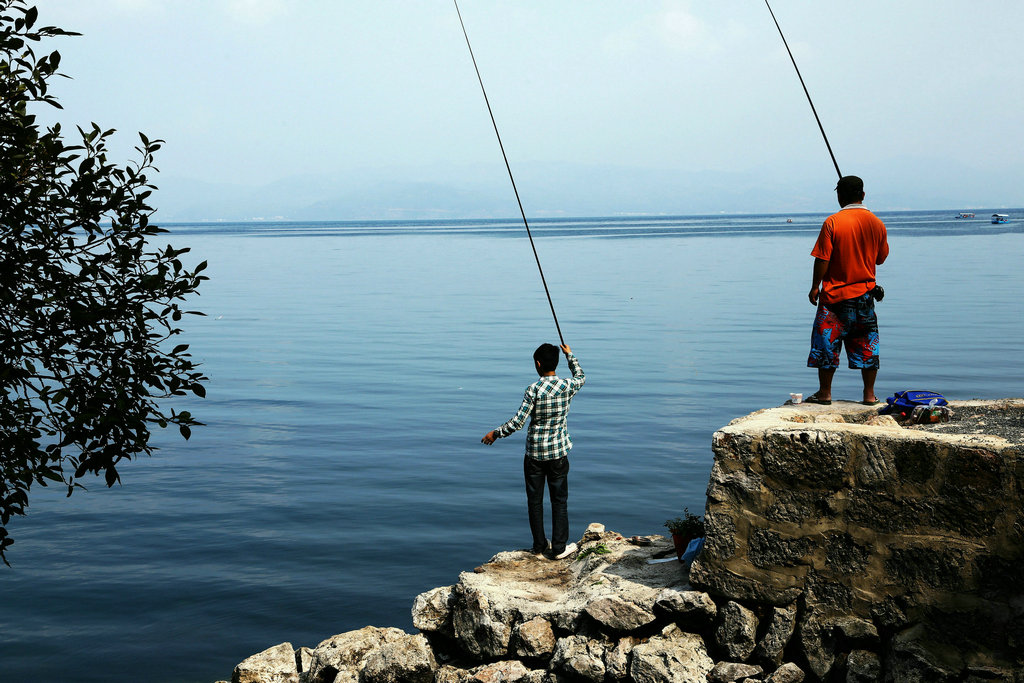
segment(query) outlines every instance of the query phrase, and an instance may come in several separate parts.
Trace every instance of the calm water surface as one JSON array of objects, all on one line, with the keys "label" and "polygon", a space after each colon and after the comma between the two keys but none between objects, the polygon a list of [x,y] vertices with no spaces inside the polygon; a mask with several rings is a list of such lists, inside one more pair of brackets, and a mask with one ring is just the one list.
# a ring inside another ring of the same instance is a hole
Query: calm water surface
[{"label": "calm water surface", "polygon": [[[206,422],[187,443],[168,433],[158,454],[120,469],[125,484],[109,491],[99,481],[67,500],[58,490],[35,489],[29,517],[13,522],[12,569],[0,569],[0,681],[207,681],[229,678],[234,663],[280,641],[312,646],[331,635],[370,624],[412,628],[409,612],[415,594],[445,583],[499,551],[530,544],[521,483],[522,434],[484,448],[479,437],[512,415],[533,375],[531,353],[541,341],[558,342],[528,241],[516,221],[449,222],[179,225],[167,239],[210,262],[209,281],[194,306],[209,315],[187,321],[191,346],[211,379],[208,398],[180,403]],[[563,332],[587,372],[587,384],[572,404],[571,536],[594,520],[627,534],[662,533],[664,519],[703,508],[712,432],[733,418],[815,388],[815,372],[804,367],[813,309],[807,301],[813,242],[822,216],[745,216],[579,219],[531,222]],[[1011,211],[1010,225],[953,220],[954,211],[880,214],[890,227],[891,257],[879,272],[888,297],[878,306],[883,346],[879,393],[917,387],[957,398],[1020,396],[1024,325],[1020,304],[1024,211]],[[840,398],[859,398],[858,373],[841,368],[834,389]]]}]

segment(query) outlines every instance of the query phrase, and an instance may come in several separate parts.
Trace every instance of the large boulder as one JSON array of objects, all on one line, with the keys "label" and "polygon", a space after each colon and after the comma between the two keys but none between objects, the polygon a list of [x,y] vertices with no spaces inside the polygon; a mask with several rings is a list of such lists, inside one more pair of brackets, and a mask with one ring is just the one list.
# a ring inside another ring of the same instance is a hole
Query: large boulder
[{"label": "large boulder", "polygon": [[864,650],[853,650],[848,654],[846,666],[847,673],[846,678],[846,683],[878,683],[881,679],[882,670],[880,658],[875,652]]},{"label": "large boulder", "polygon": [[604,679],[606,670],[604,661],[605,651],[605,646],[601,643],[581,635],[571,635],[558,641],[556,648],[551,660],[551,669],[575,677],[596,683],[601,683]]},{"label": "large boulder", "polygon": [[452,618],[454,637],[467,654],[476,659],[489,659],[502,658],[508,654],[512,630],[508,619],[498,611],[493,609],[491,602],[483,592],[467,588],[460,584],[454,589]]},{"label": "large boulder", "polygon": [[715,638],[718,645],[731,661],[745,661],[753,652],[757,643],[756,638],[759,620],[754,612],[734,601],[728,601],[718,613],[718,619],[715,631]]},{"label": "large boulder", "polygon": [[603,597],[588,603],[584,611],[604,628],[614,632],[626,632],[635,630],[652,623],[655,619],[655,615],[649,611],[623,599],[613,596]]},{"label": "large boulder", "polygon": [[555,649],[556,641],[553,629],[549,621],[541,617],[536,617],[513,627],[513,642],[516,656],[525,659],[549,659]]},{"label": "large boulder", "polygon": [[235,667],[232,677],[232,683],[299,683],[299,675],[296,654],[290,643],[283,643],[251,656],[244,660]]},{"label": "large boulder", "polygon": [[766,631],[754,650],[754,656],[761,661],[776,665],[781,663],[784,649],[788,644],[794,632],[797,619],[797,605],[793,604],[785,607],[773,607]]},{"label": "large boulder", "polygon": [[800,667],[793,663],[785,663],[774,671],[765,679],[765,683],[801,683],[805,678],[805,673]]},{"label": "large boulder", "polygon": [[371,653],[382,646],[405,641],[409,635],[397,628],[381,628],[368,626],[361,629],[333,636],[323,641],[313,649],[309,669],[305,676],[308,683],[357,683],[367,658]]},{"label": "large boulder", "polygon": [[617,640],[614,645],[606,650],[604,659],[606,679],[614,681],[621,681],[628,678],[630,657],[633,649],[642,640],[632,636],[626,636]]},{"label": "large boulder", "polygon": [[762,667],[750,664],[734,662],[718,662],[708,675],[708,679],[709,683],[729,683],[759,676],[763,671]]},{"label": "large boulder", "polygon": [[451,603],[454,586],[442,586],[422,593],[415,598],[412,609],[413,626],[423,632],[438,632],[451,634]]},{"label": "large boulder", "polygon": [[407,635],[396,640],[382,645],[369,653],[364,660],[361,673],[361,682],[366,683],[432,683],[437,665],[434,655],[424,635]]},{"label": "large boulder", "polygon": [[653,637],[647,642],[634,647],[631,654],[630,675],[635,683],[706,683],[708,674],[713,668],[715,664],[708,654],[705,644],[699,635],[683,632],[677,626],[673,625],[666,628],[661,635]]},{"label": "large boulder", "polygon": [[465,683],[532,683],[537,677],[535,672],[530,670],[519,661],[511,660],[497,662],[476,667],[471,670]]},{"label": "large boulder", "polygon": [[675,621],[700,628],[711,624],[717,615],[717,606],[713,599],[707,593],[698,591],[683,591],[665,588],[659,592],[654,605],[656,613],[663,614]]}]

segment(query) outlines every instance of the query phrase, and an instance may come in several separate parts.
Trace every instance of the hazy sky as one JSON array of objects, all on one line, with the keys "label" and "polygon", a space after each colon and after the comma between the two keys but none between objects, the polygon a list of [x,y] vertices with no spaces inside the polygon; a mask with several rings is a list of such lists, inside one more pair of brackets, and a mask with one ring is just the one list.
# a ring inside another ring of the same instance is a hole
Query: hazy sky
[{"label": "hazy sky", "polygon": [[[442,182],[450,189],[490,188],[496,197],[507,192],[507,176],[451,0],[40,0],[40,22],[80,31],[84,36],[53,41],[72,80],[55,83],[65,124],[94,122],[120,130],[126,157],[137,130],[168,141],[157,160],[170,202],[181,202],[183,188],[236,186],[250,189],[298,177],[330,178],[337,186],[371,178],[377,185]],[[571,207],[588,207],[588,192],[615,196],[610,187],[634,183],[622,211],[705,211],[724,184],[730,185],[719,210],[756,211],[760,207],[831,208],[835,173],[807,102],[763,1],[461,0],[462,11],[512,168],[524,174],[524,204],[539,196],[554,211],[561,195]],[[843,172],[862,175],[878,208],[1024,206],[1024,40],[1024,4],[1018,0],[862,0],[852,3],[775,0],[772,6],[793,49]],[[639,188],[651,178],[677,178],[678,193],[653,181],[649,198]],[[594,196],[597,214],[608,209]]]}]

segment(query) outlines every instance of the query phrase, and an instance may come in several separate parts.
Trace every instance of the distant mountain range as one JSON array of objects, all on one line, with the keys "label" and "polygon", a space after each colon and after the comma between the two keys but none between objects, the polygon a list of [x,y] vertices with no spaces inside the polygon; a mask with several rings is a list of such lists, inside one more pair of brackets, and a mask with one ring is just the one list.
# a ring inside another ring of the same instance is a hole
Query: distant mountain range
[{"label": "distant mountain range", "polygon": [[[366,172],[290,177],[262,187],[222,184],[172,177],[158,177],[159,191],[153,196],[159,222],[278,220],[370,220],[517,217],[520,211],[501,160],[495,167],[449,167],[432,173],[422,169],[380,169]],[[795,171],[779,169],[739,172],[696,172],[573,164],[536,163],[513,170],[527,217],[624,215],[629,214],[682,215],[728,213],[793,213],[829,211],[834,207],[834,177],[827,168]],[[868,205],[876,210],[1006,207],[1024,206],[1024,193],[1012,180],[1021,176],[1018,171],[952,167],[936,160],[920,159],[881,164],[857,172],[865,178]]]}]

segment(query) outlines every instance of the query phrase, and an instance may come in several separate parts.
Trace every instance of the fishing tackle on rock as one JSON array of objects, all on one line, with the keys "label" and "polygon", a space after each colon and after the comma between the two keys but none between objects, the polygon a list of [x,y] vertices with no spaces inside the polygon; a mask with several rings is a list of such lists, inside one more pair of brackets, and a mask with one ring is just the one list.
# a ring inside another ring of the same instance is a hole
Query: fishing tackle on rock
[{"label": "fishing tackle on rock", "polygon": [[824,140],[839,178],[843,178],[839,167],[827,137],[808,90],[797,65],[792,52],[789,47],[781,28],[767,0],[765,2],[786,48],[804,91]]},{"label": "fishing tackle on rock", "polygon": [[483,95],[506,167],[530,242],[551,311],[561,344],[565,345],[551,297],[541,265],[539,257],[515,182],[514,178],[500,135],[493,112],[482,79],[458,5],[457,0],[453,0],[471,58]]}]

